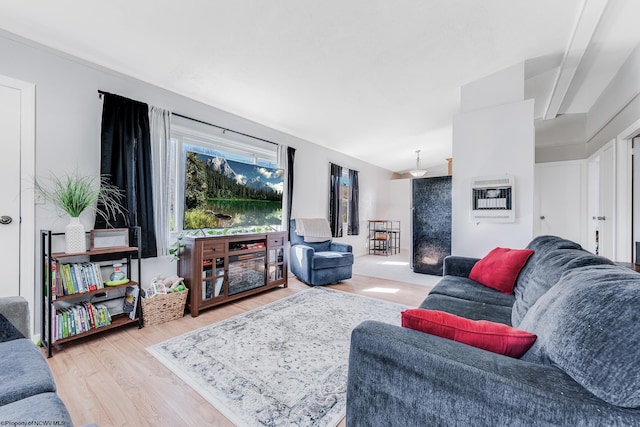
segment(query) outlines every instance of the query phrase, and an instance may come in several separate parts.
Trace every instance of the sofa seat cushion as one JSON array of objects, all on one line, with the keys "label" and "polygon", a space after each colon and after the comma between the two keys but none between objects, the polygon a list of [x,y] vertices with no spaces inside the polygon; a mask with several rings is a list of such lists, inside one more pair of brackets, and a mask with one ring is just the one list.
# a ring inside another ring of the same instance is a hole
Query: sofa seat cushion
[{"label": "sofa seat cushion", "polygon": [[511,307],[472,301],[445,295],[431,294],[421,303],[420,308],[442,311],[473,320],[485,320],[510,325],[511,313]]},{"label": "sofa seat cushion", "polygon": [[31,396],[47,392],[52,392],[56,390],[54,381],[48,365],[41,353],[32,341],[24,338],[0,343],[0,358],[2,362],[2,387],[0,387],[0,406]]},{"label": "sofa seat cushion", "polygon": [[485,286],[468,278],[456,276],[445,276],[430,290],[430,295],[444,295],[476,302],[497,305],[511,308],[514,304],[515,298],[513,294],[505,294],[492,289]]},{"label": "sofa seat cushion", "polygon": [[558,283],[548,291],[530,308],[519,327],[537,335],[538,339],[531,349],[523,356],[523,360],[539,363],[549,363],[558,367],[596,396],[613,405],[629,408],[640,408],[640,327],[640,276],[634,271],[619,266],[602,265],[576,268],[564,274]]},{"label": "sofa seat cushion", "polygon": [[535,342],[536,336],[528,332],[516,329],[504,324],[481,320],[475,321],[441,311],[421,309],[410,309],[402,312],[402,326],[466,344],[495,353],[517,358],[521,357]]},{"label": "sofa seat cushion", "polygon": [[469,278],[498,291],[508,294],[512,294],[519,273],[533,253],[531,249],[513,249],[496,247],[474,265],[469,274]]},{"label": "sofa seat cushion", "polygon": [[353,254],[348,252],[322,251],[324,252],[315,252],[314,256],[312,260],[311,265],[312,269],[321,269],[352,265],[354,260],[353,258]]},{"label": "sofa seat cushion", "polygon": [[557,283],[563,273],[576,268],[592,265],[611,265],[614,263],[608,259],[591,253],[582,249],[568,248],[559,248],[549,251],[547,251],[539,257],[537,262],[533,268],[531,276],[526,284],[518,284],[515,289],[515,301],[512,314],[512,325],[518,326],[531,306],[546,292]]},{"label": "sofa seat cushion", "polygon": [[72,420],[65,406],[58,396],[52,392],[47,392],[24,398],[0,407],[0,420],[7,423],[6,425],[46,425],[48,424],[41,424],[45,421],[51,423],[47,425],[70,426],[74,426]]}]

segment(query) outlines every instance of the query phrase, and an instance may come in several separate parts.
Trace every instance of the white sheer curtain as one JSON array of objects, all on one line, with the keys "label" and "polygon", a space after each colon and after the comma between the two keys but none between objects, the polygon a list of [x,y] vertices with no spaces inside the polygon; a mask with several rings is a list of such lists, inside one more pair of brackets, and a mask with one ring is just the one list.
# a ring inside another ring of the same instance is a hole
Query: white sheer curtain
[{"label": "white sheer curtain", "polygon": [[158,256],[164,255],[168,255],[168,247],[170,243],[169,217],[171,200],[170,199],[170,174],[173,168],[170,159],[170,111],[157,107],[149,106],[151,148],[152,160],[152,172],[154,200],[153,199],[156,233],[156,237]]}]

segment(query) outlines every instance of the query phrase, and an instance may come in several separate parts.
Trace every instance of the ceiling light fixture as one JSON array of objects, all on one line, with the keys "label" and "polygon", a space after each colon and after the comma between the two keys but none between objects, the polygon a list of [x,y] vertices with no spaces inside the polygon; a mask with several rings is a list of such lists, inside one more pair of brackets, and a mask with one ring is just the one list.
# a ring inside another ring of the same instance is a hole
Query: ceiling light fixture
[{"label": "ceiling light fixture", "polygon": [[416,162],[416,169],[410,171],[410,173],[413,177],[417,178],[421,177],[425,175],[427,171],[421,168],[420,157],[420,150],[416,150],[417,155]]}]

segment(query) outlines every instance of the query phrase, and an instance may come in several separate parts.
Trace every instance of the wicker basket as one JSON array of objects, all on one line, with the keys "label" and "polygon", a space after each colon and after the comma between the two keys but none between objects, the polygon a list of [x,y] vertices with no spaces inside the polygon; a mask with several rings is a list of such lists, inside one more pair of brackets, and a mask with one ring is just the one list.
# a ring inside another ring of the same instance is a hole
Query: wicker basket
[{"label": "wicker basket", "polygon": [[185,306],[188,290],[182,290],[184,291],[174,292],[164,295],[156,295],[150,298],[141,298],[143,320],[144,326],[150,326],[159,324],[176,319],[181,318],[184,314]]}]

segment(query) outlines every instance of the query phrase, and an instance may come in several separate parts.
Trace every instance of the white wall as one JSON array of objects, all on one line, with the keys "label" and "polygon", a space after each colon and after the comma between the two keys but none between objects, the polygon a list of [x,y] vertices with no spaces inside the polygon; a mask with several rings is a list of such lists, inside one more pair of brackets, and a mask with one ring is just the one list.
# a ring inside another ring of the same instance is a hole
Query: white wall
[{"label": "white wall", "polygon": [[[594,105],[589,111],[587,116],[586,131],[589,148],[589,154],[593,154],[621,131],[639,118],[638,113],[638,102],[637,97],[640,92],[640,45],[631,54],[600,96]],[[631,112],[631,117],[627,114]],[[625,124],[621,122],[629,121]]]},{"label": "white wall", "polygon": [[[497,246],[519,248],[526,246],[532,238],[533,234],[534,149],[533,100],[528,100],[490,106],[463,113],[454,118],[453,127],[453,179],[452,222],[452,253],[456,255],[481,257]],[[471,182],[474,177],[502,175],[511,174],[515,179],[515,192],[514,199],[516,220],[512,223],[472,223],[470,219],[471,201]],[[524,84],[524,76],[523,67],[513,67],[502,72],[509,74],[517,74]],[[501,80],[491,76],[485,81],[490,85],[497,85]],[[504,78],[513,86],[514,77]],[[515,86],[514,91],[519,93],[519,88]],[[481,92],[474,88],[474,92]]]},{"label": "white wall", "polygon": [[412,214],[411,213],[412,184],[411,179],[404,178],[391,180],[389,184],[388,204],[380,214],[379,219],[400,221],[400,250],[408,256],[412,242],[411,229]]},{"label": "white wall", "polygon": [[307,143],[296,147],[294,192],[293,197],[292,218],[301,217],[323,217],[328,218],[330,184],[329,180],[330,162],[335,163],[347,168],[359,171],[360,194],[360,234],[356,236],[345,236],[334,240],[353,245],[354,256],[364,255],[367,250],[367,219],[377,219],[379,212],[384,211],[388,205],[389,185],[392,173],[340,153],[326,149],[317,145]]},{"label": "white wall", "polygon": [[[36,176],[46,176],[51,172],[62,174],[77,170],[80,174],[98,176],[100,164],[100,130],[102,103],[97,91],[101,90],[117,94],[170,110],[181,114],[296,148],[295,181],[293,216],[327,217],[329,192],[329,161],[360,171],[361,205],[360,217],[362,231],[359,236],[350,236],[339,240],[352,244],[356,253],[363,253],[366,246],[366,219],[376,217],[380,206],[386,206],[391,172],[256,123],[163,89],[40,45],[0,30],[0,74],[36,84]],[[50,229],[56,232],[62,232],[69,219],[59,216],[50,205],[36,205],[36,229]],[[158,274],[175,274],[177,265],[166,258],[143,260],[143,284]],[[93,227],[93,216],[84,215],[81,219],[87,230]],[[37,278],[41,267],[34,262]],[[40,300],[39,285],[37,287],[36,301]],[[38,239],[34,261],[40,249]]]},{"label": "white wall", "polygon": [[461,93],[461,112],[464,113],[492,106],[512,103],[524,100],[524,61],[506,69],[483,78],[477,81],[469,83],[462,88]]}]

